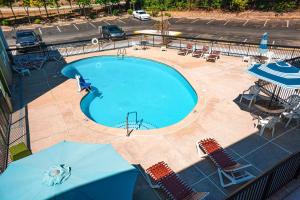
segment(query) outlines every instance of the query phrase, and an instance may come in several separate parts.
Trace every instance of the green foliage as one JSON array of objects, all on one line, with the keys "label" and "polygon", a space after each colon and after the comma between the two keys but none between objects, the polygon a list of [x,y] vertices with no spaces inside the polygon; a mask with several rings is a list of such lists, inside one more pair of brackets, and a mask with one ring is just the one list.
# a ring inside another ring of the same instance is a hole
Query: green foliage
[{"label": "green foliage", "polygon": [[105,5],[109,3],[109,0],[95,0],[95,3],[101,5]]},{"label": "green foliage", "polygon": [[90,13],[89,16],[90,19],[96,19],[97,16],[96,13]]},{"label": "green foliage", "polygon": [[30,0],[23,0],[22,2],[22,6],[26,7],[30,7]]},{"label": "green foliage", "polygon": [[31,7],[42,7],[43,6],[43,2],[40,0],[30,0],[29,2]]},{"label": "green foliage", "polygon": [[35,19],[34,22],[34,24],[41,24],[41,19]]},{"label": "green foliage", "polygon": [[91,0],[76,0],[76,4],[84,7],[90,5],[91,4]]},{"label": "green foliage", "polygon": [[3,19],[1,22],[2,25],[5,26],[9,26],[10,25],[10,21],[7,19]]},{"label": "green foliage", "polygon": [[280,12],[289,11],[295,9],[297,7],[296,2],[292,1],[288,1],[284,0],[285,1],[281,1],[276,4],[275,3],[274,9],[276,12]]},{"label": "green foliage", "polygon": [[171,15],[172,14],[168,13],[163,14],[167,17],[171,17]]},{"label": "green foliage", "polygon": [[59,0],[48,0],[48,4],[53,7],[57,8],[60,7]]},{"label": "green foliage", "polygon": [[128,9],[127,12],[130,16],[131,15],[133,14],[133,10],[132,9]]},{"label": "green foliage", "polygon": [[246,9],[248,2],[248,0],[232,0],[232,9],[236,10],[237,11],[244,11]]},{"label": "green foliage", "polygon": [[113,11],[112,9],[112,15],[116,16],[119,15],[120,11],[118,9],[114,9]]}]

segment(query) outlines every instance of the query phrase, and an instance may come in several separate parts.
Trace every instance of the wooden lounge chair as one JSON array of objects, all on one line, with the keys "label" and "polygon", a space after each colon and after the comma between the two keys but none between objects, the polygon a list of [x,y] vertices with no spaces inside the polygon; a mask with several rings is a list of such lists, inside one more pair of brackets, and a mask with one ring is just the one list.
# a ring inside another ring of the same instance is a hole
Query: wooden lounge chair
[{"label": "wooden lounge chair", "polygon": [[[217,167],[220,181],[222,187],[226,187],[230,186],[234,184],[238,184],[249,180],[255,177],[255,176],[244,170],[252,165],[248,164],[249,165],[242,165],[233,160],[231,156],[213,139],[209,138],[209,139],[202,140],[197,142],[196,146],[197,146],[198,153],[201,154],[201,150],[210,158]],[[227,183],[225,183],[224,178],[226,178],[225,181],[227,178]]]},{"label": "wooden lounge chair", "polygon": [[183,48],[179,50],[177,54],[179,55],[183,55],[184,56],[188,54],[193,52],[193,45],[190,43],[188,43],[186,47],[187,48]]},{"label": "wooden lounge chair", "polygon": [[[152,188],[161,188],[167,194],[170,199],[177,200],[197,200],[205,198],[209,193],[205,192],[195,192],[192,188],[182,181],[178,175],[171,169],[170,169],[166,163],[162,161],[152,166],[146,170],[147,175],[146,177],[148,182]],[[151,178],[153,180],[150,180],[150,176]]]},{"label": "wooden lounge chair", "polygon": [[211,53],[206,57],[206,61],[215,62],[216,62],[216,60],[220,58],[221,51],[220,53],[220,51],[216,51],[215,50],[211,51]]}]

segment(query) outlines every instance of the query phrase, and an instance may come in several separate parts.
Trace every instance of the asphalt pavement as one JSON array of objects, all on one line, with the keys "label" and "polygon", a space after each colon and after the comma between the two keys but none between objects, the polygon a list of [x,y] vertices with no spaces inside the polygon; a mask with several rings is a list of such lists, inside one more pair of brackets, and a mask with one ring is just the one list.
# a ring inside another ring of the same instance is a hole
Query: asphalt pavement
[{"label": "asphalt pavement", "polygon": [[[244,19],[246,20],[232,19],[225,20],[209,19],[204,19],[198,18],[194,19],[180,18],[169,18],[170,26],[170,30],[182,32],[182,36],[213,39],[227,40],[231,40],[239,42],[259,42],[261,36],[264,32],[268,32],[270,36],[269,44],[285,45],[300,46],[300,20],[256,20],[252,20]],[[79,23],[72,23],[65,25],[56,25],[45,27],[41,26],[34,29],[34,30],[41,35],[45,43],[64,42],[88,39],[95,37],[100,37],[99,27],[105,25],[114,24],[121,27],[128,33],[133,33],[134,31],[148,29],[154,29],[156,21],[152,20],[148,21],[142,21],[129,17],[127,18],[122,18],[111,20],[96,20]],[[14,45],[16,40],[11,37],[15,35],[15,30],[4,32],[9,44],[10,45]]]}]

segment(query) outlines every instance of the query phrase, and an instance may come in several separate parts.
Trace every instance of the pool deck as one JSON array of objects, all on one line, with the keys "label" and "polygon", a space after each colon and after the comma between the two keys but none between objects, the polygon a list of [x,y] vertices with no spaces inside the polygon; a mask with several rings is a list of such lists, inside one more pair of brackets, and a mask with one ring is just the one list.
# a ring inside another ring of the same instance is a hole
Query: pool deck
[{"label": "pool deck", "polygon": [[[263,136],[258,135],[258,129],[254,127],[254,123],[246,105],[238,103],[238,99],[243,90],[248,89],[256,79],[246,72],[247,66],[240,57],[231,57],[222,55],[215,63],[207,62],[202,58],[195,58],[190,55],[184,56],[178,56],[176,50],[167,49],[164,53],[157,48],[151,47],[146,50],[139,50],[127,49],[127,55],[148,58],[165,63],[173,67],[184,75],[198,93],[199,101],[193,112],[188,115],[182,122],[170,127],[148,131],[135,131],[127,138],[125,129],[115,129],[101,126],[87,119],[80,111],[79,103],[85,92],[77,93],[76,81],[72,79],[68,80],[60,74],[63,64],[54,62],[49,62],[40,70],[31,71],[31,76],[15,78],[14,95],[14,101],[16,109],[13,120],[17,120],[25,112],[28,118],[26,130],[32,151],[37,152],[63,140],[77,141],[89,143],[111,143],[116,150],[127,160],[141,169],[145,169],[159,161],[164,161],[196,190],[210,192],[208,199],[223,199],[243,184],[226,188],[222,188],[219,181],[216,167],[207,158],[198,156],[195,145],[198,140],[206,138],[214,138],[225,148],[229,151],[236,160],[244,164],[249,163],[253,165],[248,170],[255,175],[259,175],[293,153],[300,150],[300,127],[296,127],[293,122],[289,128],[284,128],[284,124],[279,124],[272,139],[270,130],[266,130]],[[152,190],[146,183],[143,176],[139,176],[133,199],[165,199],[160,192]],[[116,55],[117,50],[66,57],[66,63],[86,57],[106,55]],[[24,105],[26,111],[20,113]]]}]

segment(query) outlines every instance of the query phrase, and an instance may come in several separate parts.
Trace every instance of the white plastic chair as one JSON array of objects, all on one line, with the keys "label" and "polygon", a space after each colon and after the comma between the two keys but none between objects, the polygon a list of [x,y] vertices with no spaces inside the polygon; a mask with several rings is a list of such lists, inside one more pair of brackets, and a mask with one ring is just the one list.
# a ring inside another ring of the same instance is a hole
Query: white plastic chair
[{"label": "white plastic chair", "polygon": [[252,104],[252,102],[256,100],[256,98],[258,95],[260,91],[260,87],[256,85],[254,85],[252,86],[248,89],[244,91],[243,92],[240,98],[240,102],[239,100],[240,104],[244,98],[245,99],[249,101],[250,101],[248,107],[250,108]]},{"label": "white plastic chair", "polygon": [[258,122],[256,126],[256,127],[260,126],[261,127],[260,132],[260,136],[262,136],[264,132],[265,129],[267,128],[272,130],[272,137],[274,136],[275,128],[276,124],[281,121],[280,120],[279,117],[271,116],[264,118],[263,118],[259,116],[258,119],[257,117]]},{"label": "white plastic chair", "polygon": [[289,96],[286,100],[286,103],[284,103],[285,111],[287,112],[293,110],[293,109],[297,109],[297,107],[300,107],[300,96],[298,95],[293,95]]},{"label": "white plastic chair", "polygon": [[296,109],[294,109],[288,112],[283,112],[281,115],[281,117],[289,119],[288,120],[286,124],[285,127],[286,129],[290,123],[293,119],[296,119],[297,121],[297,125],[299,125],[300,115],[300,106]]}]

